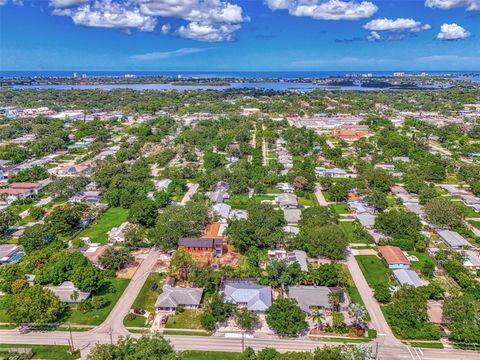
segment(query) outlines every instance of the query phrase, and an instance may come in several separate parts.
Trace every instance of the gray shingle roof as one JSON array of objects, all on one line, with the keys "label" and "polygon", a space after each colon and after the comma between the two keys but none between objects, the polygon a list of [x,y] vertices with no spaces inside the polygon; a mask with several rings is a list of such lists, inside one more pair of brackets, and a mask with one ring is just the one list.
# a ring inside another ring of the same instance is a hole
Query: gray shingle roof
[{"label": "gray shingle roof", "polygon": [[328,297],[331,292],[335,292],[339,293],[341,302],[345,301],[344,300],[344,294],[342,289],[333,287],[317,286],[288,286],[289,298],[297,300],[299,306],[304,312],[309,313],[311,312],[310,307],[316,306],[317,307],[330,308],[329,298]]},{"label": "gray shingle roof", "polygon": [[175,308],[179,306],[199,306],[200,304],[203,293],[203,289],[201,288],[172,287],[170,285],[164,285],[163,288],[163,292],[159,296],[155,304],[155,308]]},{"label": "gray shingle roof", "polygon": [[438,232],[438,233],[441,238],[448,246],[453,247],[462,247],[464,246],[471,247],[472,245],[458,233],[454,231],[447,230],[443,230]]},{"label": "gray shingle roof", "polygon": [[412,270],[398,269],[397,270],[393,270],[393,274],[397,280],[402,286],[404,285],[408,285],[416,287],[424,286],[428,284],[428,282],[421,279],[420,278],[416,272]]}]

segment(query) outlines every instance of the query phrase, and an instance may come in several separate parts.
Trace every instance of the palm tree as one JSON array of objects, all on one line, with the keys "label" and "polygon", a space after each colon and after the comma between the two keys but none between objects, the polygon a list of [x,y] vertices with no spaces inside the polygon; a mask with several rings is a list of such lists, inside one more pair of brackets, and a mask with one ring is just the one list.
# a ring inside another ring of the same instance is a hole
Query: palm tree
[{"label": "palm tree", "polygon": [[365,321],[366,315],[367,317],[367,312],[363,305],[352,303],[349,306],[349,314],[353,319],[353,323],[354,327],[359,328],[361,328]]},{"label": "palm tree", "polygon": [[80,294],[79,293],[77,290],[74,290],[70,296],[71,300],[74,302],[76,302],[78,299]]},{"label": "palm tree", "polygon": [[310,318],[317,324],[316,328],[319,329],[319,328],[323,328],[323,322],[325,319],[325,314],[323,310],[324,309],[316,309],[310,314]]},{"label": "palm tree", "polygon": [[332,310],[337,310],[340,302],[340,297],[338,293],[334,291],[331,291],[328,295],[329,303],[331,306]]}]

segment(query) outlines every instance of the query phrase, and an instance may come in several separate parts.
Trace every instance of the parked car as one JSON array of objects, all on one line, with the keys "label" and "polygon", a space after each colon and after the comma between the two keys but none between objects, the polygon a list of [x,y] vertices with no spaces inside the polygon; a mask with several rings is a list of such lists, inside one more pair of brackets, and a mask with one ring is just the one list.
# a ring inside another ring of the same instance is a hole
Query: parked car
[{"label": "parked car", "polygon": [[164,325],[166,324],[169,318],[169,316],[167,315],[163,315],[160,321],[161,324]]},{"label": "parked car", "polygon": [[133,313],[139,315],[143,315],[145,314],[145,310],[144,310],[140,308],[134,308],[133,311]]},{"label": "parked car", "polygon": [[151,291],[156,291],[158,289],[158,285],[155,281],[155,283],[153,283],[151,287]]}]

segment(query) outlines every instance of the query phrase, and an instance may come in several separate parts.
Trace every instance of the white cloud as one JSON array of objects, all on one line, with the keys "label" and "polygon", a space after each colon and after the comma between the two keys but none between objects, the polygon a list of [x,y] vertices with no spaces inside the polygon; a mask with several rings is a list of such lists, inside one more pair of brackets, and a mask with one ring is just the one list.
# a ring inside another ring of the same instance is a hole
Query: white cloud
[{"label": "white cloud", "polygon": [[50,0],[49,4],[51,7],[60,8],[69,7],[84,4],[89,2],[89,0]]},{"label": "white cloud", "polygon": [[125,29],[132,28],[136,28],[142,31],[153,31],[157,23],[157,19],[140,13],[139,9],[129,3],[117,3],[110,0],[98,0],[92,4],[88,4],[73,8],[63,9],[56,9],[52,12],[56,15],[63,15],[70,16],[73,20],[75,24],[92,27],[115,28]]},{"label": "white cloud", "polygon": [[428,24],[423,24],[420,22],[413,19],[402,18],[392,19],[382,18],[384,19],[376,19],[369,22],[363,26],[364,29],[374,31],[384,31],[407,32],[420,32],[425,31],[431,29],[431,26]]},{"label": "white cloud", "polygon": [[310,17],[317,20],[358,20],[362,18],[368,18],[378,11],[378,7],[371,2],[367,1],[358,2],[354,1],[328,0],[266,0],[268,5],[271,10],[288,10],[289,13],[294,16],[299,16]]},{"label": "white cloud", "polygon": [[480,10],[480,0],[425,0],[425,7],[444,9],[442,10],[447,10],[455,8],[466,8],[467,11],[475,11]]},{"label": "white cloud", "polygon": [[437,39],[442,40],[456,40],[463,39],[467,38],[471,36],[471,33],[461,26],[460,26],[455,23],[451,23],[453,24],[443,24],[440,31],[437,35]]},{"label": "white cloud", "polygon": [[154,52],[142,54],[131,56],[132,61],[133,60],[147,61],[158,60],[169,59],[169,58],[187,55],[202,52],[208,49],[196,48],[182,48],[177,50],[164,52]]},{"label": "white cloud", "polygon": [[187,38],[194,40],[212,42],[229,41],[233,40],[233,33],[241,28],[241,25],[235,24],[219,24],[211,25],[213,24],[194,22],[189,22],[186,26],[182,26],[178,29],[176,33],[181,36]]},{"label": "white cloud", "polygon": [[[221,0],[86,0],[50,0],[50,5],[54,7],[53,14],[70,16],[76,24],[99,27],[129,29],[136,28],[143,31],[153,31],[159,18],[176,18],[187,21],[187,24],[179,27],[173,33],[183,37],[201,41],[228,41],[234,39],[234,32],[240,29],[242,23],[250,19],[243,15],[243,9],[238,5]],[[171,32],[171,25],[167,24],[161,27],[161,33],[166,34]]]},{"label": "white cloud", "polygon": [[171,29],[171,25],[169,24],[164,24],[163,26],[162,24],[161,30],[162,34],[167,34],[169,33]]},{"label": "white cloud", "polygon": [[[13,5],[22,6],[24,5],[23,0],[11,0],[11,2]],[[10,0],[0,0],[0,6],[6,5]]]},{"label": "white cloud", "polygon": [[373,42],[382,40],[381,39],[381,35],[376,31],[371,31],[371,33],[366,37],[368,41]]},{"label": "white cloud", "polygon": [[457,55],[433,55],[429,56],[419,57],[414,60],[417,62],[426,62],[424,63],[438,62],[451,64],[452,63],[464,63],[469,62],[476,63],[480,62],[480,57],[461,56]]}]

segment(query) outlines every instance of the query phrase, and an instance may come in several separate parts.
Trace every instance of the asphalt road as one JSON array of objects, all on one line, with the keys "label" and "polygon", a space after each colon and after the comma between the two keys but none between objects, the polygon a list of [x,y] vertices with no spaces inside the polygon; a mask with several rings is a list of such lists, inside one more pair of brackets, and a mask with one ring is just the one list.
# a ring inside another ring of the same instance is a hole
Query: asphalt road
[{"label": "asphalt road", "polygon": [[355,284],[359,292],[367,310],[370,316],[370,322],[372,327],[377,330],[378,341],[379,345],[396,346],[401,346],[401,342],[396,339],[387,323],[379,305],[374,296],[373,292],[370,288],[354,256],[349,251],[346,262]]}]

